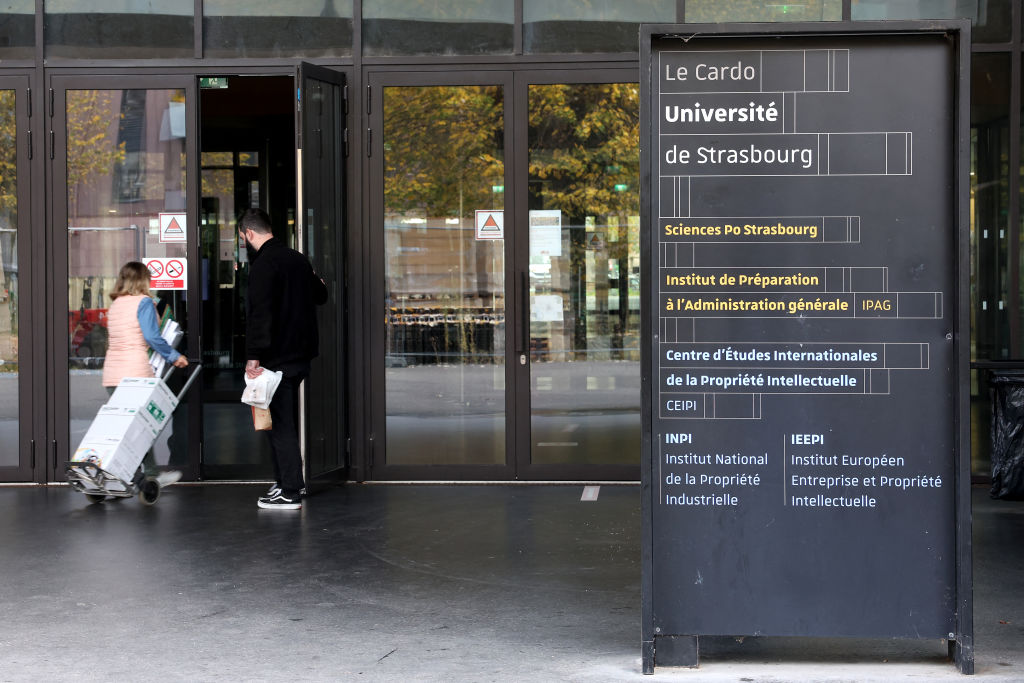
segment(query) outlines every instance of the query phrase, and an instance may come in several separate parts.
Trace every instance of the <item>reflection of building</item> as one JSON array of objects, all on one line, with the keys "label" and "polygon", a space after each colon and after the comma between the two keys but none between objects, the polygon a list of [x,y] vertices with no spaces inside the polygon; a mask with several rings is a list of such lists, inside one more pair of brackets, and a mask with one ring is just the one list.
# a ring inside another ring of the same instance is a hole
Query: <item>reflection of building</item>
[{"label": "reflection of building", "polygon": [[[139,257],[180,257],[188,261],[189,290],[161,294],[187,331],[188,353],[207,367],[188,428],[177,429],[190,478],[257,478],[268,476],[263,454],[236,411],[237,370],[245,363],[242,324],[248,263],[232,221],[242,207],[267,207],[282,238],[306,248],[332,285],[332,305],[324,311],[321,338],[332,355],[316,369],[309,450],[319,462],[341,455],[354,478],[637,479],[640,329],[638,23],[820,21],[969,17],[974,22],[972,82],[972,338],[977,362],[1013,362],[1024,355],[1020,276],[1020,88],[1011,86],[1020,56],[1020,3],[818,2],[787,6],[744,2],[556,3],[388,3],[348,0],[299,4],[273,0],[256,3],[203,3],[204,17],[187,1],[77,13],[49,3],[0,13],[0,349],[1,369],[18,368],[17,349],[38,349],[22,372],[12,421],[24,433],[17,451],[0,454],[3,479],[44,482],[59,477],[50,459],[31,459],[28,443],[55,443],[63,455],[103,398],[92,375],[103,354],[103,314],[119,265]],[[476,239],[474,211],[505,211],[504,239]],[[186,242],[161,241],[161,212],[186,213]],[[974,372],[975,420],[987,421],[987,368]],[[297,93],[296,65],[306,59],[328,69]],[[978,439],[976,472],[986,471],[984,439]],[[44,406],[49,413],[35,422],[17,420]],[[320,441],[326,423],[342,433]]]}]

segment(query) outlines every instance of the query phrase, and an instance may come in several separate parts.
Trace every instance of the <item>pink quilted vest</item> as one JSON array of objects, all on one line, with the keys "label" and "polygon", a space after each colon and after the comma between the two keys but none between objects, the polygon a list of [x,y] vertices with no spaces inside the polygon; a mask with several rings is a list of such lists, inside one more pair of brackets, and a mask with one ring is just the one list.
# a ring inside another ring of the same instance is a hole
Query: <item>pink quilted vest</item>
[{"label": "pink quilted vest", "polygon": [[142,333],[137,314],[140,300],[148,298],[144,295],[123,295],[113,301],[108,310],[107,320],[108,334],[108,347],[103,369],[102,386],[117,386],[123,377],[153,377],[153,372],[148,360],[148,345]]}]

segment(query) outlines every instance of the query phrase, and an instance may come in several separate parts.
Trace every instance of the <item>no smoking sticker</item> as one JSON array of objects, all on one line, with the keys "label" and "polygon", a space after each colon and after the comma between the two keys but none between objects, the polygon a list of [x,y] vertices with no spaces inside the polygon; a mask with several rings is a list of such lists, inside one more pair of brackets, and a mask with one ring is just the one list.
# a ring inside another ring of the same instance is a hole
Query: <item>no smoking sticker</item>
[{"label": "no smoking sticker", "polygon": [[150,290],[186,290],[187,272],[187,262],[185,258],[146,258],[142,260],[150,271]]}]

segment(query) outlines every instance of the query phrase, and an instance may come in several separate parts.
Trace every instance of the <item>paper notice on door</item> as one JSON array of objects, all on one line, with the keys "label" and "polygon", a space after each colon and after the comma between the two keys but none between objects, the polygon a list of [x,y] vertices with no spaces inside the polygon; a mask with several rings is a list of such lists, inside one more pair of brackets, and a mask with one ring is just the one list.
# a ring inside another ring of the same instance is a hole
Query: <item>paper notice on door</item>
[{"label": "paper notice on door", "polygon": [[530,210],[529,215],[530,258],[539,257],[555,257],[562,255],[561,210]]},{"label": "paper notice on door", "polygon": [[563,321],[563,301],[561,295],[533,295],[530,300],[530,318],[531,322],[559,322]]}]

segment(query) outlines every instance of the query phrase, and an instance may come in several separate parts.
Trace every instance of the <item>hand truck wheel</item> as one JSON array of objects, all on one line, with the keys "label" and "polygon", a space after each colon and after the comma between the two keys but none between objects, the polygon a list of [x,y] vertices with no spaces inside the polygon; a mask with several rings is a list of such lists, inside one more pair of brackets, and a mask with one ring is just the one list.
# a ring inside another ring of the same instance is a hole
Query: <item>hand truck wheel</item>
[{"label": "hand truck wheel", "polygon": [[155,478],[148,477],[139,484],[139,490],[138,497],[141,503],[147,505],[151,505],[155,504],[160,494],[160,487]]}]

